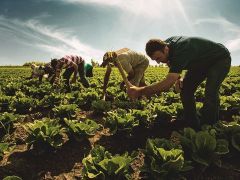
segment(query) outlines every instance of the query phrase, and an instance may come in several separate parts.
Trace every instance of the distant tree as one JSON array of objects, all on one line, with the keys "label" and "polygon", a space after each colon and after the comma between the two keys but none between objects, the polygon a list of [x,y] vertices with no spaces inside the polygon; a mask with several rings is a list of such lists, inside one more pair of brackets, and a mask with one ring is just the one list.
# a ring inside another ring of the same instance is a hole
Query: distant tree
[{"label": "distant tree", "polygon": [[98,62],[96,60],[92,59],[91,58],[91,63],[93,67],[99,67],[100,66]]},{"label": "distant tree", "polygon": [[25,66],[31,66],[31,64],[34,64],[40,66],[41,65],[45,65],[46,63],[45,62],[37,61],[29,61],[31,62],[26,62],[22,65]]}]

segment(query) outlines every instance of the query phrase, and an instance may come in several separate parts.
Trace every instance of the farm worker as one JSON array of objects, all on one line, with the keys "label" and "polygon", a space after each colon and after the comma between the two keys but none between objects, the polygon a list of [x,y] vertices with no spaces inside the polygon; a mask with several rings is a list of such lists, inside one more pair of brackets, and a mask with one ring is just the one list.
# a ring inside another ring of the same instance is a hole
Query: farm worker
[{"label": "farm worker", "polygon": [[[51,67],[51,63],[48,63],[42,66],[38,66],[34,64],[31,64],[31,67],[32,71],[31,75],[29,79],[34,78],[39,78],[39,82],[42,82],[42,78],[44,77],[48,77],[48,81],[52,83],[53,83],[53,81],[54,73],[55,73],[53,68]],[[46,75],[48,76],[45,76]]]},{"label": "farm worker", "polygon": [[[116,64],[114,64],[110,63],[110,59],[112,55],[119,61],[124,71],[128,74],[128,78],[131,83],[136,86],[144,86],[146,85],[145,81],[144,74],[149,64],[149,62],[148,58],[144,55],[140,53],[131,50],[127,48],[124,48],[114,52],[106,52],[103,57],[103,61],[101,65],[103,67],[107,66],[107,68],[104,79],[103,92],[104,97],[105,97],[107,86],[111,72],[111,66]],[[125,84],[121,83],[121,86]]]},{"label": "farm worker", "polygon": [[73,72],[74,74],[71,82],[74,83],[76,82],[77,78],[77,74],[79,74],[80,80],[80,81],[84,87],[88,88],[89,86],[88,79],[87,81],[86,77],[92,77],[93,75],[93,67],[89,64],[85,63],[85,61],[82,57],[74,55],[67,55],[59,59],[55,59],[51,60],[51,64],[52,66],[55,70],[55,77],[54,84],[57,85],[59,84],[60,72],[61,74],[62,69],[66,69],[64,73],[63,74],[63,79],[64,77],[66,87],[68,92],[71,91],[70,85],[70,81],[69,80]]},{"label": "farm worker", "polygon": [[[227,48],[223,45],[206,39],[195,37],[174,36],[167,39],[168,40],[163,41],[159,39],[151,39],[146,44],[146,52],[150,58],[158,63],[166,63],[169,67],[169,72],[164,80],[145,87],[136,87],[134,86],[128,89],[128,95],[133,99],[143,95],[148,96],[159,93],[160,92],[167,91],[175,84],[176,90],[181,90],[180,95],[184,110],[184,120],[187,125],[198,128],[200,124],[200,121],[196,114],[196,107],[194,94],[198,86],[206,79],[205,93],[205,97],[201,114],[201,123],[206,123],[213,124],[219,120],[219,89],[221,84],[229,72],[231,65],[231,57]],[[187,71],[183,79],[180,79],[180,75],[183,69]]]}]

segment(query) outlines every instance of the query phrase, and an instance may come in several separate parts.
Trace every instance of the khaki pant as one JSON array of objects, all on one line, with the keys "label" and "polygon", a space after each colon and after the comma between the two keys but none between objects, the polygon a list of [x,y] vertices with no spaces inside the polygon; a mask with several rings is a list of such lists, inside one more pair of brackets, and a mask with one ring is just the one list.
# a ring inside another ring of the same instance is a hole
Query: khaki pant
[{"label": "khaki pant", "polygon": [[144,61],[144,62],[140,64],[135,67],[133,67],[134,75],[134,76],[130,81],[133,85],[138,86],[142,84],[145,84],[145,81],[144,74],[149,64],[149,62],[148,61]]}]

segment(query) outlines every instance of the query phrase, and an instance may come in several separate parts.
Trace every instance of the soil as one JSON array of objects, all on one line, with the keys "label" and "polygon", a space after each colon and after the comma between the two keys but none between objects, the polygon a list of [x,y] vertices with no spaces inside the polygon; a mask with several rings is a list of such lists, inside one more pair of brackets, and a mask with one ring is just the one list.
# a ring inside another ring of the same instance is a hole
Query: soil
[{"label": "soil", "polygon": [[[160,122],[151,127],[147,128],[139,127],[134,129],[131,136],[125,136],[125,134],[112,135],[109,133],[109,129],[102,129],[101,131],[97,132],[95,136],[84,141],[80,142],[72,140],[67,141],[59,150],[46,152],[42,154],[38,154],[32,149],[28,150],[24,142],[27,136],[25,129],[18,123],[15,127],[15,131],[6,139],[13,140],[17,143],[14,151],[10,154],[5,155],[4,159],[0,163],[0,179],[1,179],[8,175],[16,175],[26,180],[47,179],[45,180],[56,179],[62,180],[75,179],[82,179],[81,172],[83,167],[81,162],[84,157],[88,155],[93,146],[97,144],[104,146],[107,150],[113,154],[121,154],[127,151],[130,153],[135,150],[140,151],[138,156],[131,166],[133,170],[132,179],[141,179],[141,176],[139,168],[144,164],[144,155],[140,149],[144,149],[147,138],[166,137],[170,137],[172,131],[176,130],[180,130],[184,128],[184,124],[176,123],[176,121],[171,122]],[[198,180],[207,179],[240,179],[240,172],[236,169],[240,169],[239,156],[228,157],[224,168],[212,167],[203,172],[196,168],[186,174],[187,179],[200,179]],[[82,111],[77,114],[78,119],[85,118],[95,119],[99,123],[104,124],[103,115],[94,114],[92,111]],[[23,123],[31,122],[35,119],[41,117],[41,115],[31,114],[20,121]],[[230,164],[235,166],[234,170],[229,169]]]}]

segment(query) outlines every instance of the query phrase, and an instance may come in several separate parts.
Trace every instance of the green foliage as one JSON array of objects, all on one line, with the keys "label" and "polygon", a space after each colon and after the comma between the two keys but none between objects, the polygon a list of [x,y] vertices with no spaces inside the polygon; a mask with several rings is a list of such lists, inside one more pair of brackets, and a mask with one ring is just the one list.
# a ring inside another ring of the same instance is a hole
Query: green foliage
[{"label": "green foliage", "polygon": [[50,147],[57,148],[61,147],[64,143],[64,135],[66,130],[59,124],[57,120],[45,119],[41,120],[36,120],[32,123],[28,123],[24,126],[28,133],[28,136],[26,141],[29,147],[30,147],[32,144],[34,148],[46,148]]},{"label": "green foliage", "polygon": [[98,101],[93,101],[92,104],[92,108],[95,113],[100,113],[107,112],[111,110],[111,103],[103,100],[96,100]]},{"label": "green foliage", "polygon": [[62,102],[63,101],[65,96],[64,94],[56,93],[52,93],[48,95],[43,96],[45,97],[41,100],[41,103],[43,107],[52,108],[55,106],[59,106]]},{"label": "green foliage", "polygon": [[185,162],[184,157],[184,153],[180,146],[175,144],[170,141],[166,139],[161,139],[155,138],[157,139],[148,139],[146,144],[145,155],[146,156],[145,160],[145,164],[143,168],[142,167],[142,172],[148,173],[147,174],[149,179],[180,179],[181,175],[181,172],[187,171],[193,168],[189,164],[189,162]]},{"label": "green foliage", "polygon": [[23,179],[17,176],[8,176],[2,179],[5,180],[21,180]]},{"label": "green foliage", "polygon": [[110,128],[110,131],[114,134],[119,133],[117,132],[121,132],[123,133],[127,136],[131,135],[133,128],[139,125],[139,120],[136,119],[132,114],[127,112],[127,111],[122,109],[118,109],[118,110],[108,112],[108,114],[105,120],[106,127]]},{"label": "green foliage", "polygon": [[12,97],[11,96],[7,96],[1,95],[0,98],[0,112],[3,112],[10,111],[10,107],[12,99]]},{"label": "green foliage", "polygon": [[122,155],[113,155],[107,151],[106,151],[104,147],[100,146],[96,146],[90,153],[87,157],[82,160],[83,166],[84,164],[83,173],[84,179],[95,179],[110,180],[114,179],[118,180],[126,179],[130,179],[130,174],[132,170],[130,166],[131,163],[134,159],[135,158],[130,156],[126,153]]},{"label": "green foliage", "polygon": [[68,104],[66,105],[60,105],[54,108],[53,107],[53,111],[56,117],[63,118],[61,119],[66,118],[70,119],[74,117],[75,117],[77,109],[77,105],[75,104]]},{"label": "green foliage", "polygon": [[13,113],[9,113],[5,112],[5,113],[0,114],[0,129],[3,133],[4,130],[5,133],[9,133],[10,131],[13,127],[13,123],[17,120],[17,115],[16,117]]},{"label": "green foliage", "polygon": [[89,91],[87,92],[85,92],[79,93],[77,98],[75,102],[79,107],[85,110],[90,110],[92,103],[93,102],[99,99],[99,93],[95,92],[97,91],[90,90],[88,87]]},{"label": "green foliage", "polygon": [[66,128],[69,135],[69,136],[73,136],[78,140],[82,140],[84,138],[88,138],[92,136],[100,129],[100,125],[96,123],[96,122],[89,119],[84,120],[86,121],[82,121],[72,120],[64,119],[64,123],[65,122],[67,126]]},{"label": "green foliage", "polygon": [[238,151],[240,152],[240,122],[235,121],[228,123],[224,122],[220,122],[214,126],[217,132],[219,137],[223,138],[228,140],[232,146],[234,148]]},{"label": "green foliage", "polygon": [[31,111],[35,106],[35,101],[29,97],[21,97],[17,98],[14,98],[13,104],[12,105],[16,112],[17,113],[21,114],[25,114]]},{"label": "green foliage", "polygon": [[162,106],[161,104],[157,104],[159,105],[154,106],[154,112],[157,114],[157,118],[165,121],[170,121],[172,118],[172,116],[176,116],[177,113],[176,108],[177,107],[171,106]]},{"label": "green foliage", "polygon": [[7,143],[0,143],[0,161],[1,161],[4,155],[9,149],[9,144]]},{"label": "green foliage", "polygon": [[7,84],[6,85],[3,89],[3,90],[5,94],[5,95],[10,96],[14,96],[16,92],[20,89],[20,84],[12,82]]},{"label": "green foliage", "polygon": [[184,128],[183,134],[179,136],[180,140],[185,152],[189,154],[191,159],[200,164],[204,166],[208,166],[212,164],[215,164],[219,166],[221,165],[220,155],[223,155],[228,153],[229,152],[228,145],[228,141],[224,139],[217,139],[215,136],[214,131],[203,131],[195,132],[193,129],[189,128]]}]

